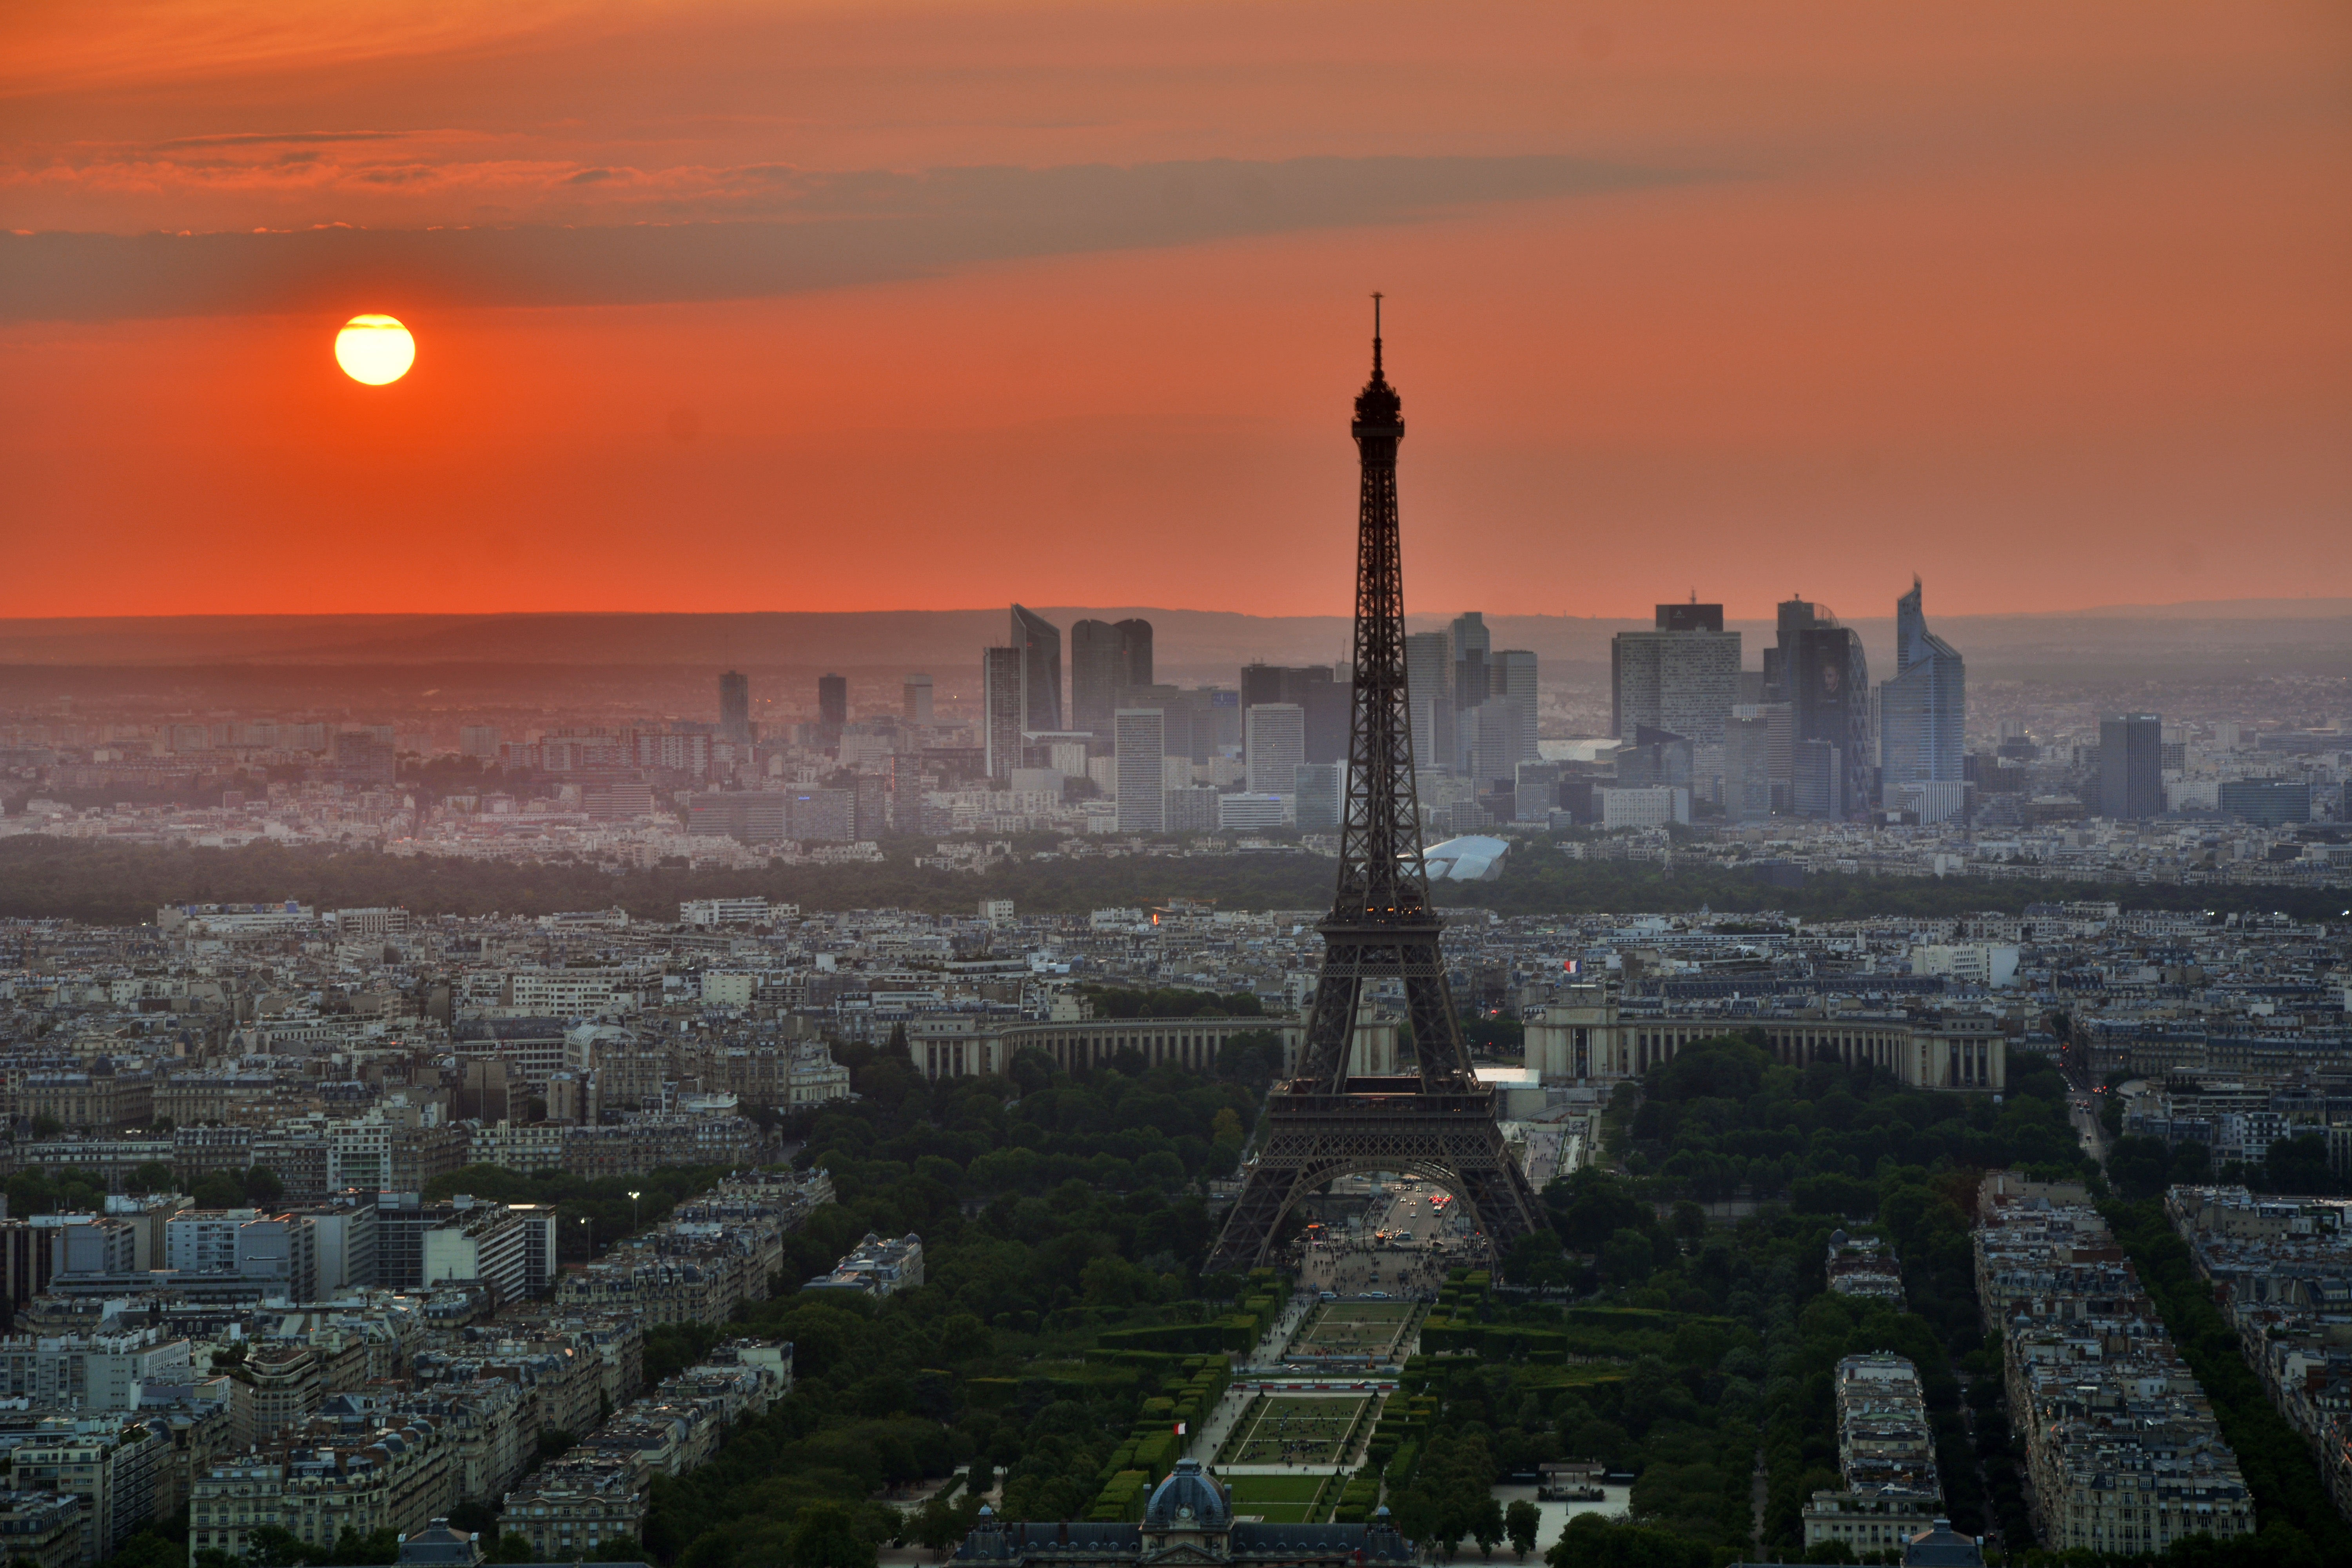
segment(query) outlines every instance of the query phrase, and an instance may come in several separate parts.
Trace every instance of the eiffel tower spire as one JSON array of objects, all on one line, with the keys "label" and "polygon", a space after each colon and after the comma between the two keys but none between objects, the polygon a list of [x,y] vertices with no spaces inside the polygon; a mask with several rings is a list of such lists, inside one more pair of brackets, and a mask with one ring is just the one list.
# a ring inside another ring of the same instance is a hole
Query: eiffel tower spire
[{"label": "eiffel tower spire", "polygon": [[[1494,1114],[1494,1094],[1476,1081],[1450,996],[1441,947],[1442,922],[1431,907],[1423,855],[1406,681],[1396,453],[1404,432],[1400,396],[1385,377],[1376,294],[1372,375],[1355,399],[1352,430],[1360,468],[1350,751],[1333,908],[1320,927],[1327,948],[1296,1076],[1269,1095],[1267,1139],[1211,1258],[1213,1268],[1244,1268],[1265,1262],[1283,1215],[1301,1197],[1339,1174],[1376,1170],[1425,1173],[1454,1192],[1487,1237],[1499,1264],[1514,1241],[1543,1225],[1525,1176],[1504,1145]],[[1412,1071],[1356,1074],[1355,1037],[1373,983],[1401,983],[1413,1045]]]}]

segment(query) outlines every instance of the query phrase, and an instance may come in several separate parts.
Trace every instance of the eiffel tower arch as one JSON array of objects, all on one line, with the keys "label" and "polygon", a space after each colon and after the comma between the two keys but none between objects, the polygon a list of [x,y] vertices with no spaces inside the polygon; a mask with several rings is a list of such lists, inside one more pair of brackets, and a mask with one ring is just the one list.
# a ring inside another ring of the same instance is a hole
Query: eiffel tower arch
[{"label": "eiffel tower arch", "polygon": [[[1468,1211],[1501,1263],[1515,1242],[1545,1225],[1525,1175],[1506,1147],[1495,1114],[1495,1092],[1476,1081],[1450,996],[1441,949],[1442,922],[1429,900],[1417,802],[1406,682],[1396,458],[1403,429],[1399,395],[1385,379],[1376,294],[1372,376],[1357,397],[1351,432],[1360,456],[1360,522],[1349,761],[1335,902],[1319,927],[1327,945],[1297,1075],[1269,1093],[1266,1139],[1210,1257],[1212,1269],[1244,1269],[1267,1262],[1283,1217],[1297,1202],[1339,1175],[1372,1171],[1412,1172],[1447,1188]],[[1370,984],[1401,982],[1414,1048],[1413,1071],[1378,1077],[1350,1076],[1355,1034]]]}]

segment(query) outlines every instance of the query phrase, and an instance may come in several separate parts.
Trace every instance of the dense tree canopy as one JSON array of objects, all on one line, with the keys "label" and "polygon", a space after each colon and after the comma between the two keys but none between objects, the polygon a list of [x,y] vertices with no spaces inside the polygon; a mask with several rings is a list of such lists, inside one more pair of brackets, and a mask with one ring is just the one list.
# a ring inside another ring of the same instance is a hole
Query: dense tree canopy
[{"label": "dense tree canopy", "polygon": [[[984,876],[913,865],[915,844],[896,842],[885,865],[781,866],[742,871],[660,867],[611,874],[586,861],[488,862],[257,842],[236,848],[108,844],[25,834],[0,840],[0,917],[63,917],[106,923],[141,923],[167,903],[295,898],[326,908],[398,904],[420,915],[537,914],[618,904],[642,919],[672,920],[682,899],[761,895],[815,910],[887,907],[939,913],[968,913],[977,893],[1013,898],[1022,910],[1076,914],[1105,907],[1141,907],[1190,897],[1229,909],[1315,910],[1328,905],[1332,862],[1316,855],[1238,855],[1024,860],[992,868]],[[1437,884],[1440,901],[1517,916],[1707,907],[1725,911],[1776,911],[1811,921],[2021,911],[2029,902],[2116,899],[2138,909],[2281,911],[2313,920],[2335,916],[2344,904],[2342,890],[1947,878],[1811,875],[1800,888],[1780,888],[1736,867],[1573,859],[1532,838],[1508,857],[1496,881]],[[1024,847],[1048,848],[1054,840],[1044,837]]]}]

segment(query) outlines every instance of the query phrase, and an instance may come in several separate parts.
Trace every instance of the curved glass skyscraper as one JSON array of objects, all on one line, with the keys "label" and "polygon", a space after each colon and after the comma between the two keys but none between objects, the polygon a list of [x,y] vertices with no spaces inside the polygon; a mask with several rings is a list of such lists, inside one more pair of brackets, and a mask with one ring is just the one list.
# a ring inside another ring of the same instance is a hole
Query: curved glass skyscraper
[{"label": "curved glass skyscraper", "polygon": [[[1896,674],[1881,687],[1880,737],[1883,803],[1890,807],[1916,806],[1923,822],[1946,819],[1960,809],[1965,774],[1965,680],[1962,656],[1925,627],[1920,581],[1915,576],[1913,589],[1898,600],[1896,610]],[[1906,785],[1937,785],[1945,788],[1914,790],[1906,800]]]}]

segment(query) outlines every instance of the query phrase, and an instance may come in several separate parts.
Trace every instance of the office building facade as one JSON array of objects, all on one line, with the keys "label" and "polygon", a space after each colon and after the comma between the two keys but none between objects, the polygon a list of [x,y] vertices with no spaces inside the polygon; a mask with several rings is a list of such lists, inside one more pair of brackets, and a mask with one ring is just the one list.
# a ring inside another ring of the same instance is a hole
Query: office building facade
[{"label": "office building facade", "polygon": [[[1965,767],[1965,679],[1962,657],[1925,626],[1921,584],[1916,577],[1911,591],[1898,599],[1896,610],[1896,673],[1880,688],[1879,718],[1882,804],[1892,808],[1906,805],[1906,786],[1962,784]],[[1910,791],[1922,803],[1941,802],[1948,791]]]},{"label": "office building facade", "polygon": [[1021,730],[1034,731],[1057,731],[1063,730],[1061,631],[1041,616],[1015,604],[1011,608],[1011,642],[1020,655]]},{"label": "office building facade", "polygon": [[1840,748],[1827,742],[1820,740],[1796,740],[1792,744],[1790,808],[1794,816],[1828,820],[1844,815],[1846,798],[1844,791],[1845,774]]},{"label": "office building facade", "polygon": [[1537,655],[1530,650],[1507,649],[1494,654],[1489,700],[1499,699],[1511,704],[1518,720],[1512,763],[1537,760],[1540,755],[1538,742],[1538,703]]},{"label": "office building facade", "polygon": [[730,669],[719,677],[719,738],[740,743],[751,740],[748,676]]},{"label": "office building facade", "polygon": [[1337,831],[1344,811],[1344,782],[1348,769],[1342,763],[1302,763],[1295,770],[1293,786],[1295,824],[1302,833],[1321,833]]},{"label": "office building facade", "polygon": [[1119,709],[1114,714],[1117,829],[1123,833],[1159,833],[1166,831],[1164,802],[1165,786],[1164,751],[1165,718],[1161,709]]},{"label": "office building facade", "polygon": [[1305,746],[1306,715],[1304,708],[1291,703],[1263,702],[1244,709],[1244,752],[1249,789],[1255,793],[1286,795],[1295,787],[1296,770],[1307,762]]},{"label": "office building facade", "polygon": [[[1817,607],[1806,605],[1806,623],[1784,632],[1778,664],[1781,687],[1791,708],[1796,743],[1815,742],[1836,751],[1839,776],[1834,791],[1807,788],[1798,814],[1842,816],[1864,808],[1876,797],[1871,787],[1875,749],[1871,737],[1871,704],[1866,658],[1859,636]],[[1810,779],[1819,767],[1817,754],[1799,760]],[[1817,813],[1806,807],[1832,794],[1836,803]]]},{"label": "office building facade", "polygon": [[1454,685],[1454,704],[1457,713],[1482,704],[1492,692],[1490,667],[1493,645],[1491,630],[1485,626],[1481,612],[1469,612],[1454,619],[1449,628]]},{"label": "office building facade", "polygon": [[1629,739],[1641,726],[1671,731],[1701,747],[1723,746],[1729,710],[1738,702],[1742,649],[1740,633],[1723,631],[1721,605],[1692,604],[1657,605],[1654,630],[1619,633],[1612,642],[1612,735]]},{"label": "office building facade", "polygon": [[2217,796],[2221,813],[2255,826],[2281,826],[2312,821],[2312,790],[2307,783],[2271,779],[2243,779],[2221,782]]},{"label": "office building facade", "polygon": [[1023,732],[1023,651],[1015,646],[982,649],[982,742],[985,771],[991,778],[1003,778],[1022,763]]},{"label": "office building facade", "polygon": [[847,721],[847,693],[845,677],[829,673],[820,677],[818,682],[818,721],[828,741],[838,736]]},{"label": "office building facade", "polygon": [[1407,685],[1413,761],[1418,769],[1450,771],[1454,765],[1455,711],[1451,636],[1444,631],[1408,634],[1405,639]]},{"label": "office building facade", "polygon": [[1122,689],[1118,695],[1118,710],[1157,709],[1164,714],[1163,738],[1164,755],[1203,764],[1219,752],[1221,718],[1216,698],[1227,694],[1207,688],[1186,689],[1167,685]]},{"label": "office building facade", "polygon": [[1072,729],[1101,736],[1109,734],[1121,689],[1153,685],[1153,629],[1148,619],[1133,618],[1114,623],[1090,619],[1076,621],[1071,628],[1069,668]]},{"label": "office building facade", "polygon": [[932,678],[929,674],[916,673],[906,676],[902,688],[901,720],[911,725],[928,725],[934,722],[934,689]]},{"label": "office building facade", "polygon": [[2115,820],[2148,819],[2163,814],[2166,805],[2161,776],[2161,721],[2159,715],[2139,712],[2101,721],[2099,816]]},{"label": "office building facade", "polygon": [[1521,705],[1504,696],[1491,696],[1485,701],[1462,712],[1457,718],[1462,729],[1463,772],[1484,784],[1515,778],[1524,729]]},{"label": "office building facade", "polygon": [[1789,704],[1736,704],[1726,722],[1719,802],[1727,821],[1755,821],[1789,809],[1792,723]]},{"label": "office building facade", "polygon": [[340,783],[361,787],[388,787],[396,781],[397,755],[393,740],[364,730],[337,733],[334,742],[335,769]]},{"label": "office building facade", "polygon": [[1254,663],[1243,668],[1237,699],[1245,732],[1250,710],[1263,703],[1294,704],[1303,711],[1305,760],[1311,763],[1335,763],[1346,761],[1353,684],[1334,666],[1286,667]]}]

